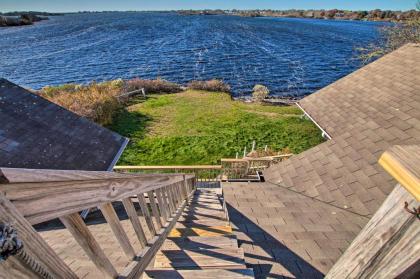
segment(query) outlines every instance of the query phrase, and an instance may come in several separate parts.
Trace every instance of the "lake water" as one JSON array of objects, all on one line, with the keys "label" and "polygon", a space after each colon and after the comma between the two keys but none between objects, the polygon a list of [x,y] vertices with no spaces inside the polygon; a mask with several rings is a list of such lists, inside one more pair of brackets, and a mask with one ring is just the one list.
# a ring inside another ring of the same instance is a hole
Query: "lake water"
[{"label": "lake water", "polygon": [[236,96],[249,93],[255,84],[264,84],[276,95],[302,96],[321,88],[348,74],[362,65],[357,61],[355,48],[366,45],[377,39],[379,23],[368,22],[273,18],[248,18],[228,16],[183,16],[172,13],[125,13],[77,14],[52,18],[29,27],[0,28],[0,76],[11,80],[21,85],[36,89],[46,86],[72,82],[82,83],[120,78],[152,78],[161,77],[174,82],[185,83],[193,79],[202,80],[214,78],[222,79],[231,85]]}]

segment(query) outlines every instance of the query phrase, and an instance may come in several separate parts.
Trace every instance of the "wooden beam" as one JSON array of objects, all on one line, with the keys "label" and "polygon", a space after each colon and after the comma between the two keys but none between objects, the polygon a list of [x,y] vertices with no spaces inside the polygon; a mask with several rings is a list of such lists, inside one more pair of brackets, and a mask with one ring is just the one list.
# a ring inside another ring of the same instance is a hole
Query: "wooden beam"
[{"label": "wooden beam", "polygon": [[7,279],[11,278],[16,279],[29,279],[29,278],[33,279],[37,278],[39,279],[43,279],[40,274],[39,274],[30,268],[26,263],[22,262],[19,258],[15,256],[10,256],[6,261],[0,262],[0,278],[3,279]]},{"label": "wooden beam", "polygon": [[398,185],[391,193],[382,205],[367,224],[352,242],[345,252],[328,273],[326,279],[337,278],[395,278],[417,261],[420,254],[420,227],[418,217],[408,212],[404,208],[404,203],[408,202],[410,210],[413,207],[418,208],[419,204],[402,186]]},{"label": "wooden beam", "polygon": [[142,247],[145,247],[147,244],[147,239],[145,235],[133,203],[132,204],[131,198],[126,198],[122,200],[123,204],[124,207],[131,222],[135,232],[139,240]]},{"label": "wooden beam", "polygon": [[76,274],[66,265],[45,241],[34,229],[24,217],[19,212],[13,204],[5,197],[0,192],[0,222],[9,223],[17,230],[19,238],[23,241],[25,252],[48,272],[57,278],[77,278]]},{"label": "wooden beam", "polygon": [[126,255],[131,259],[133,259],[136,255],[134,249],[131,244],[126,233],[123,228],[117,215],[112,205],[112,203],[107,203],[105,204],[104,204],[99,207],[108,224],[109,224],[114,235]]},{"label": "wooden beam", "polygon": [[24,249],[27,255],[38,263],[45,270],[54,276],[58,277],[77,278],[76,274],[64,263],[45,241],[34,229],[29,223],[19,212],[16,208],[7,198],[0,194],[0,222],[9,223],[13,225],[24,245]]},{"label": "wooden beam", "polygon": [[69,215],[60,217],[61,222],[65,225],[72,235],[99,270],[113,278],[115,278],[119,275],[95,239],[78,213],[74,213]]}]

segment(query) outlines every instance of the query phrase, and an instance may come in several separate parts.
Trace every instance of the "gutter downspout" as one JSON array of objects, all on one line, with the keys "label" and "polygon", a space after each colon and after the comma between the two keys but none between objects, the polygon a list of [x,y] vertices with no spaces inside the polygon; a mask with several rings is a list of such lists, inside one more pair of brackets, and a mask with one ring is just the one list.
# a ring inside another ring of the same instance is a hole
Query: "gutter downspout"
[{"label": "gutter downspout", "polygon": [[304,115],[308,117],[322,132],[322,136],[325,137],[327,137],[330,141],[331,137],[316,121],[300,106],[298,102],[296,102],[296,104],[304,113]]}]

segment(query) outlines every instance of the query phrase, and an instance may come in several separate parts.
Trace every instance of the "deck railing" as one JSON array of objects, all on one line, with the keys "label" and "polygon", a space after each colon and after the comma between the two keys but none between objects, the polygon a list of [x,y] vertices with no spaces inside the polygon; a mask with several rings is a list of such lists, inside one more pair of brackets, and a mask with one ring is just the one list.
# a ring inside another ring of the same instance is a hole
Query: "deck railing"
[{"label": "deck railing", "polygon": [[[36,170],[0,168],[0,274],[6,278],[78,278],[74,272],[54,251],[32,226],[58,217],[98,269],[110,278],[139,278],[148,265],[175,224],[195,187],[195,178],[191,175],[167,174],[124,174],[108,172]],[[123,251],[131,260],[122,272],[118,273],[79,214],[80,211],[98,206],[105,218]],[[113,201],[122,201],[123,205],[137,237],[142,247],[140,251],[135,251],[128,238],[112,205]],[[138,202],[146,222],[147,228],[142,227],[133,203],[133,196]],[[150,231],[151,239],[146,238],[145,230]]]},{"label": "deck railing", "polygon": [[253,158],[251,157],[247,157],[240,159],[221,159],[221,161],[223,172],[223,176],[225,180],[259,180],[259,173],[271,166],[271,165],[276,164],[291,157],[294,154],[286,154],[282,155],[272,156]]},{"label": "deck railing", "polygon": [[271,166],[291,157],[294,154],[286,154],[280,155],[256,158],[248,157],[241,159],[229,159],[225,158],[221,159],[221,165],[192,165],[158,166],[118,166],[114,167],[114,171],[125,173],[177,173],[194,174],[197,181],[202,185],[223,181],[241,180],[254,181],[259,181],[259,175],[258,173]]}]

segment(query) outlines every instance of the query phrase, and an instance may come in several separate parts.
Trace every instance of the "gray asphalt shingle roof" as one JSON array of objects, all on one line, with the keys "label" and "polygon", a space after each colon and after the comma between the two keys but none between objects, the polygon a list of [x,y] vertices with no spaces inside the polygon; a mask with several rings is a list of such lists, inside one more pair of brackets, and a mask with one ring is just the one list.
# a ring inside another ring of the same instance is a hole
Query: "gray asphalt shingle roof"
[{"label": "gray asphalt shingle roof", "polygon": [[263,173],[267,183],[225,183],[223,187],[231,222],[239,229],[236,233],[245,250],[246,260],[254,269],[257,278],[275,277],[300,278],[322,278],[330,269],[377,210],[395,186],[397,182],[378,165],[378,159],[384,151],[394,145],[420,144],[420,45],[409,44],[391,53],[305,98],[298,103],[331,137],[330,140],[269,168]]},{"label": "gray asphalt shingle roof", "polygon": [[0,167],[76,170],[108,170],[114,163],[118,156],[125,146],[126,142],[125,138],[63,108],[4,79],[0,79]]}]

